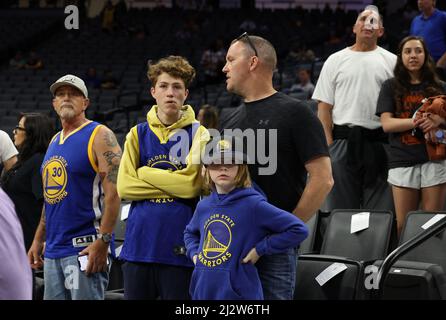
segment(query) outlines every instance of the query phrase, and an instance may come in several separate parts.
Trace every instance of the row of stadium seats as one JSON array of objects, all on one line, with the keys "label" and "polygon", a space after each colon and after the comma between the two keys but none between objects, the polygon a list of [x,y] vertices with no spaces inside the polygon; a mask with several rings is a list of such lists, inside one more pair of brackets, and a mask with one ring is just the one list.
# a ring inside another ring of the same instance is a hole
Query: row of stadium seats
[{"label": "row of stadium seats", "polygon": [[[295,300],[332,300],[411,299],[425,300],[446,299],[445,273],[446,267],[446,229],[446,212],[426,212],[418,211],[409,213],[399,243],[396,243],[396,228],[394,214],[388,211],[335,210],[331,213],[317,212],[307,224],[310,236],[300,245],[296,281]],[[120,218],[115,228],[116,257],[111,267],[109,284],[106,294],[106,300],[123,300],[123,279],[121,267],[123,262],[118,257],[125,238],[125,227],[130,203],[124,201],[121,206]],[[419,242],[414,243],[413,248],[399,258],[381,279],[377,277],[384,260],[394,248],[391,255],[414,239],[422,235],[434,228],[435,233],[427,237],[423,243]],[[43,275],[39,273],[37,282],[39,286],[40,298],[43,284]],[[363,221],[362,230],[358,223],[358,219]],[[351,230],[356,226],[359,230]]]},{"label": "row of stadium seats", "polygon": [[[446,212],[412,212],[408,214],[402,234],[393,255],[410,241],[437,226],[438,232],[425,239],[423,243],[419,241],[413,244],[411,249],[399,258],[392,268],[379,278],[378,274],[384,260],[395,246],[396,234],[395,220],[391,211],[335,210],[328,216],[318,212],[308,224],[311,236],[301,245],[297,272],[295,298],[299,300],[320,300],[409,299],[446,299],[445,273],[446,267],[446,235],[444,231],[446,227]],[[356,219],[364,218],[368,214],[366,228],[353,233],[352,228]],[[319,253],[317,245],[322,226],[326,228]]]}]

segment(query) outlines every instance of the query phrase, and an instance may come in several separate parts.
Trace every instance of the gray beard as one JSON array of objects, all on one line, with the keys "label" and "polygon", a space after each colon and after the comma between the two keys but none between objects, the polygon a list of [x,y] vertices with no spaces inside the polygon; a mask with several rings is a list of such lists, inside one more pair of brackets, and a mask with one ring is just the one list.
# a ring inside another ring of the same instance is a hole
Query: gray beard
[{"label": "gray beard", "polygon": [[59,114],[60,118],[65,120],[69,120],[75,117],[75,113],[73,109],[71,109],[63,108],[60,112]]}]

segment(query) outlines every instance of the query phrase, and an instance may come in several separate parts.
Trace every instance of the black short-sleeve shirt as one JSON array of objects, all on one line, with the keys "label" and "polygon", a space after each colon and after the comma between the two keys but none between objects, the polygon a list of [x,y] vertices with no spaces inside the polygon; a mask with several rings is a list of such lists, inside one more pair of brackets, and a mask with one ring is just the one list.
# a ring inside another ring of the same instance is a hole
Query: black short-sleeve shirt
[{"label": "black short-sleeve shirt", "polygon": [[[429,161],[424,138],[422,133],[415,130],[409,130],[402,132],[390,132],[389,137],[388,162],[389,169],[400,167],[409,167]],[[396,112],[396,104],[394,98],[394,92],[395,80],[393,78],[385,81],[382,86],[378,100],[376,115],[379,116],[386,111],[392,113],[395,118],[407,119],[412,117],[418,108],[422,105],[422,100],[426,97],[422,94],[426,86],[423,84],[418,84],[410,85],[408,94],[403,97],[401,102],[402,110]]]},{"label": "black short-sleeve shirt", "polygon": [[[254,102],[245,103],[244,117],[237,126],[243,130],[251,128],[255,132],[257,147],[263,147],[265,151],[274,150],[272,154],[276,157],[277,168],[272,175],[259,175],[259,168],[271,167],[271,164],[261,164],[266,160],[256,157],[256,163],[249,166],[249,170],[253,180],[266,194],[270,203],[286,211],[292,211],[296,206],[305,187],[307,174],[305,167],[305,163],[313,159],[323,156],[329,156],[325,135],[321,124],[319,120],[306,103],[292,98],[282,93],[278,92],[271,96]],[[274,136],[270,130],[276,130],[277,136],[276,143],[272,140]]]}]

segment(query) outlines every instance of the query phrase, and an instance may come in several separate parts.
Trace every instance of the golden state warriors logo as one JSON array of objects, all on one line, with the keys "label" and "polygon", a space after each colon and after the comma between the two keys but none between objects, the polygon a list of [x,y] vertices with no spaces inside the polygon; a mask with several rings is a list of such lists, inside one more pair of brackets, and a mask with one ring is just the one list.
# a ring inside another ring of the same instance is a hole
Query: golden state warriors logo
[{"label": "golden state warriors logo", "polygon": [[179,160],[175,158],[170,157],[164,154],[160,154],[152,157],[148,160],[146,165],[150,167],[167,170],[174,171],[183,169],[183,166]]},{"label": "golden state warriors logo", "polygon": [[231,231],[228,225],[224,221],[220,220],[214,220],[210,222],[206,230],[206,236],[203,247],[203,253],[206,258],[210,259],[214,259],[219,257],[223,255],[227,250],[231,241],[232,236]]},{"label": "golden state warriors logo", "polygon": [[217,151],[220,152],[229,152],[231,149],[231,144],[229,140],[219,140],[217,146]]},{"label": "golden state warriors logo", "polygon": [[59,202],[63,200],[68,194],[65,189],[67,184],[67,173],[66,168],[67,164],[66,160],[62,157],[58,156],[53,156],[48,160],[44,163],[43,167],[42,176],[45,201],[50,204],[54,204]]},{"label": "golden state warriors logo", "polygon": [[[175,171],[183,169],[183,165],[179,161],[178,159],[169,156],[165,154],[160,154],[151,157],[147,161],[146,165],[152,168],[161,169],[171,171]],[[150,202],[158,204],[162,204],[174,202],[174,198],[157,198],[155,199],[149,199]]]},{"label": "golden state warriors logo", "polygon": [[202,249],[198,257],[202,264],[208,267],[213,267],[218,266],[227,261],[228,261],[231,256],[229,249],[232,239],[232,232],[231,228],[236,224],[228,216],[219,214],[213,214],[206,222],[204,226],[204,231],[205,237]]}]

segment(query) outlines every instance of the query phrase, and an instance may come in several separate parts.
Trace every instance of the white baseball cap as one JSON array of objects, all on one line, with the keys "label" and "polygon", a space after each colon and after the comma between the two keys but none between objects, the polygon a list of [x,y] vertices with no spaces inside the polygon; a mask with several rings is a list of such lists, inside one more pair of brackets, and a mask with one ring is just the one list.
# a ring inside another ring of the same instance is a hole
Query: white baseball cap
[{"label": "white baseball cap", "polygon": [[54,96],[57,89],[62,86],[67,85],[73,86],[74,87],[81,91],[85,97],[86,98],[88,98],[88,91],[84,81],[75,75],[68,74],[60,78],[50,86],[50,90],[53,95]]}]

